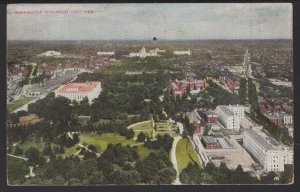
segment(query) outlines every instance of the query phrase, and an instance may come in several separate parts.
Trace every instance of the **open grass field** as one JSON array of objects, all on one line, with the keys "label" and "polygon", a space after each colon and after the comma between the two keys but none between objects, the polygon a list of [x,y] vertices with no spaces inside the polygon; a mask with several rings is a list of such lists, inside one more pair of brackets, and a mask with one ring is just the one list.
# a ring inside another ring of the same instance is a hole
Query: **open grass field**
[{"label": "open grass field", "polygon": [[199,165],[201,165],[197,156],[196,152],[195,152],[193,147],[189,140],[187,138],[183,138],[177,143],[176,152],[176,156],[179,172],[181,172],[181,170],[187,167],[189,163],[196,163]]},{"label": "open grass field", "polygon": [[97,134],[81,134],[79,135],[80,143],[83,144],[83,143],[92,144],[101,149],[101,151],[104,151],[109,143],[115,144],[120,143],[125,146],[128,144],[130,145],[135,144],[135,141],[131,139],[129,140],[128,140],[123,136],[118,135],[120,134],[107,133],[105,133],[101,135]]},{"label": "open grass field", "polygon": [[148,156],[150,152],[157,152],[157,150],[147,149],[149,148],[144,147],[144,145],[138,145],[138,150],[140,157],[140,159],[144,159]]},{"label": "open grass field", "polygon": [[[41,141],[40,140],[33,137],[31,137],[29,138],[23,142],[18,144],[18,145],[23,151],[23,152],[27,151],[30,147],[34,147],[38,149],[39,149],[39,150],[41,153],[45,145],[45,142]],[[53,146],[56,144],[51,145]]]},{"label": "open grass field", "polygon": [[[31,137],[30,138],[23,142],[18,144],[18,146],[22,149],[24,153],[31,147],[35,147],[36,148],[41,152],[43,151],[45,144],[45,142],[35,138]],[[65,147],[65,153],[61,155],[64,156],[69,156],[77,152],[79,150],[75,149],[79,146],[76,145],[74,146],[69,148]],[[58,146],[57,144],[51,143],[51,147]],[[23,156],[25,155],[20,155]]]},{"label": "open grass field", "polygon": [[144,133],[149,135],[151,138],[152,134],[152,125],[151,121],[147,121],[145,122],[141,122],[133,124],[127,127],[130,128],[135,132],[135,138],[140,132],[144,132]]},{"label": "open grass field", "polygon": [[143,144],[139,143],[137,143],[133,140],[132,139],[128,140],[124,137],[117,134],[114,135],[113,133],[105,133],[101,135],[95,134],[82,134],[79,136],[81,145],[84,142],[88,144],[92,144],[100,147],[101,151],[104,151],[109,143],[115,144],[120,143],[125,146],[128,145],[133,145],[137,144],[138,151],[141,159],[144,159],[151,151],[155,152],[157,150],[152,150],[145,147],[144,146]]},{"label": "open grass field", "polygon": [[133,124],[128,127],[131,128],[133,131],[138,130],[144,130],[142,131],[146,130],[144,131],[148,130],[152,130],[152,128],[151,121],[145,121],[147,122],[142,122]]},{"label": "open grass field", "polygon": [[10,112],[15,110],[16,109],[29,102],[33,99],[29,97],[24,97],[20,99],[13,102],[14,103],[8,104],[7,105],[8,109]]}]

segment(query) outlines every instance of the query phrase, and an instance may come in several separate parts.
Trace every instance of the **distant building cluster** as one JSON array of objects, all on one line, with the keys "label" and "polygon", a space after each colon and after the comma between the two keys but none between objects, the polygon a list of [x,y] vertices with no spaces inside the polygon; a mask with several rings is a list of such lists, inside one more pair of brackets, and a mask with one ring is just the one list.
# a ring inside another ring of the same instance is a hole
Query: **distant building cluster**
[{"label": "distant building cluster", "polygon": [[279,79],[269,79],[272,84],[281,86],[292,87],[293,85],[294,84],[290,81],[286,81],[288,80],[284,81],[283,81]]},{"label": "distant building cluster", "polygon": [[218,79],[220,84],[225,86],[233,93],[238,94],[239,88],[240,90],[240,77],[230,76],[219,76],[219,78]]},{"label": "distant building cluster", "polygon": [[173,51],[173,54],[178,55],[191,55],[191,51],[189,50],[185,51],[181,51],[175,50],[177,51]]},{"label": "distant building cluster", "polygon": [[265,71],[264,67],[260,66],[256,66],[255,70],[253,70],[253,75],[259,77],[265,78],[266,76],[266,69]]},{"label": "distant building cluster", "polygon": [[115,52],[113,51],[101,51],[96,53],[98,54],[96,55],[107,56],[111,56],[115,55]]},{"label": "distant building cluster", "polygon": [[30,85],[25,85],[23,86],[22,95],[28,96],[30,97],[34,96],[38,96],[44,93],[49,92],[58,87],[74,79],[80,72],[78,69],[68,69],[70,70],[53,71],[54,75],[48,80],[43,83]]},{"label": "distant building cluster", "polygon": [[175,81],[170,80],[168,85],[169,95],[173,96],[176,100],[179,96],[180,100],[185,92],[186,93],[188,89],[190,89],[190,93],[193,94],[199,93],[199,92],[203,90],[207,87],[207,83],[206,80],[200,80],[192,78],[186,78],[188,79],[180,80],[175,79]]},{"label": "distant building cluster", "polygon": [[222,124],[228,129],[234,130],[238,131],[240,128],[240,122],[245,116],[244,110],[244,106],[240,105],[231,105],[227,106],[223,105],[219,105],[216,109],[216,113],[219,115],[219,119]]},{"label": "distant building cluster", "polygon": [[56,52],[58,51],[49,50],[51,51],[47,51],[36,56],[45,57],[60,56],[62,55],[61,52]]},{"label": "distant building cluster", "polygon": [[243,144],[246,149],[254,156],[263,167],[264,170],[269,171],[284,171],[284,165],[287,164],[293,164],[293,150],[287,147],[281,146],[280,146],[278,142],[272,138],[268,137],[269,138],[264,138],[251,129],[246,129],[243,133]]},{"label": "distant building cluster", "polygon": [[259,102],[259,106],[260,112],[267,120],[277,126],[288,125],[292,125],[293,123],[293,116],[285,112],[284,109],[289,108],[285,105],[278,105],[272,106],[269,101],[265,101],[263,102]]},{"label": "distant building cluster", "polygon": [[88,64],[87,68],[88,67],[90,69],[100,69],[101,67],[106,65],[109,64],[110,60],[110,57],[105,55],[100,55],[102,56],[92,56],[89,61]]},{"label": "distant building cluster", "polygon": [[85,98],[88,98],[89,102],[92,102],[92,100],[98,97],[102,90],[101,86],[101,82],[85,82],[83,83],[70,83],[66,85],[63,85],[55,91],[55,96],[62,96],[67,98],[71,100],[81,101]]},{"label": "distant building cluster", "polygon": [[285,125],[289,125],[293,124],[293,116],[285,113],[286,112],[281,112],[279,113],[263,113],[264,117],[266,117],[267,118],[269,122],[273,123],[275,125],[280,126]]},{"label": "distant building cluster", "polygon": [[15,75],[17,75],[21,77],[25,77],[30,71],[28,70],[29,68],[27,66],[32,64],[25,62],[21,62],[23,63],[19,63],[8,65],[7,72],[8,79],[11,79],[8,77]]},{"label": "distant building cluster", "polygon": [[144,48],[143,46],[139,52],[133,52],[129,53],[129,57],[141,57],[139,58],[151,57],[156,56],[154,57],[158,56],[158,52],[157,52],[154,50],[150,50],[150,52],[146,52],[145,46]]}]

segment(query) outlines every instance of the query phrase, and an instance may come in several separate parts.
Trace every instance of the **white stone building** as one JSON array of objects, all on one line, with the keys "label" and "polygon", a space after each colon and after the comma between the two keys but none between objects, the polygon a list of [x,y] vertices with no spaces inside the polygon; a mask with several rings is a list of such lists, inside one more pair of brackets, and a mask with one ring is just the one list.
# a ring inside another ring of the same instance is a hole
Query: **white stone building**
[{"label": "white stone building", "polygon": [[47,56],[45,57],[54,56],[61,56],[61,52],[54,51],[50,50],[52,51],[47,51],[43,53],[39,54],[39,56]]},{"label": "white stone building", "polygon": [[276,142],[275,142],[273,138],[264,138],[251,129],[245,129],[245,130],[242,135],[243,135],[243,144],[246,149],[250,152],[263,167],[265,171],[284,171],[284,164],[293,164],[293,152],[290,148],[281,146]]},{"label": "white stone building", "polygon": [[240,120],[244,119],[245,117],[245,107],[242,105],[238,105],[239,104],[235,105],[231,105],[227,106],[229,109],[231,111],[240,118]]},{"label": "white stone building", "polygon": [[230,106],[220,105],[216,107],[216,112],[219,116],[220,121],[227,129],[238,130],[240,129],[240,122],[244,117],[244,108],[243,106],[235,105],[237,106],[228,105]]},{"label": "white stone building", "polygon": [[63,85],[56,90],[55,92],[55,96],[62,96],[70,99],[71,100],[82,101],[86,96],[91,104],[92,100],[98,97],[102,90],[101,86],[101,82],[86,82],[84,83],[70,83],[66,85]]},{"label": "white stone building", "polygon": [[129,57],[138,57],[143,58],[147,57],[158,56],[157,52],[153,51],[149,52],[146,52],[145,46],[144,48],[143,46],[139,52],[133,52],[129,53]]},{"label": "white stone building", "polygon": [[113,51],[109,51],[111,52],[97,52],[97,55],[106,56],[112,56],[116,53]]},{"label": "white stone building", "polygon": [[285,113],[282,115],[283,120],[283,124],[285,125],[289,125],[293,124],[293,116]]},{"label": "white stone building", "polygon": [[172,52],[176,55],[191,55],[191,51],[189,50],[187,51],[174,51]]}]

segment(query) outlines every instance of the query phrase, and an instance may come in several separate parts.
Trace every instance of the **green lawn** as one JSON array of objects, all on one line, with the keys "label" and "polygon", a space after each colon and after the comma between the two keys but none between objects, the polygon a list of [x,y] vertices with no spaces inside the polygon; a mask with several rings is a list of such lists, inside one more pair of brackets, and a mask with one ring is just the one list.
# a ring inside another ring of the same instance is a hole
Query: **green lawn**
[{"label": "green lawn", "polygon": [[79,147],[80,146],[76,145],[75,146],[68,148],[65,147],[65,153],[61,155],[66,156],[70,156],[79,151],[75,148]]},{"label": "green lawn", "polygon": [[29,102],[32,100],[30,97],[24,97],[20,99],[13,102],[14,103],[8,104],[7,103],[7,107],[10,112],[15,110],[16,109]]},{"label": "green lawn", "polygon": [[[162,122],[156,123],[157,129],[159,131],[164,131],[168,132],[169,130],[174,131],[178,130],[177,129],[177,126],[175,125],[169,125],[167,121]],[[169,128],[170,126],[170,130]]]},{"label": "green lawn", "polygon": [[[100,120],[92,124],[95,126],[96,126],[108,123],[112,120],[106,119],[100,119]],[[117,119],[116,121],[118,121]],[[121,121],[120,119],[119,121]]]},{"label": "green lawn", "polygon": [[145,159],[149,154],[151,152],[156,152],[156,150],[152,150],[145,147],[143,146],[145,145],[138,145],[137,148],[138,146],[138,151],[141,159]]},{"label": "green lawn", "polygon": [[150,120],[149,122],[138,124],[131,127],[132,126],[129,126],[133,131],[138,130],[144,130],[142,131],[146,130],[144,131],[148,130],[152,130],[152,125],[150,124],[152,124]]},{"label": "green lawn", "polygon": [[142,130],[140,131],[133,131],[135,132],[135,136],[136,136],[141,132],[142,132],[149,135],[150,139],[152,135],[152,130]]},{"label": "green lawn", "polygon": [[189,163],[191,163],[195,162],[199,165],[200,165],[199,160],[197,156],[196,152],[195,152],[193,147],[189,140],[187,138],[183,138],[177,143],[176,152],[176,157],[179,171],[180,173],[182,169],[186,168]]},{"label": "green lawn", "polygon": [[92,144],[96,146],[96,147],[100,147],[101,151],[104,151],[109,143],[115,144],[120,143],[121,143],[126,146],[127,144],[132,145],[130,144],[135,144],[135,141],[131,139],[129,140],[128,140],[123,136],[118,135],[120,134],[106,133],[101,134],[103,135],[95,134],[80,134],[79,136],[81,145],[84,142],[88,144]]},{"label": "green lawn", "polygon": [[[31,137],[29,138],[23,142],[17,145],[23,150],[23,152],[27,151],[30,147],[34,147],[38,149],[39,149],[39,150],[41,153],[44,147],[45,143],[46,142],[40,141],[40,140],[33,137]],[[56,144],[51,145],[53,146]]]}]

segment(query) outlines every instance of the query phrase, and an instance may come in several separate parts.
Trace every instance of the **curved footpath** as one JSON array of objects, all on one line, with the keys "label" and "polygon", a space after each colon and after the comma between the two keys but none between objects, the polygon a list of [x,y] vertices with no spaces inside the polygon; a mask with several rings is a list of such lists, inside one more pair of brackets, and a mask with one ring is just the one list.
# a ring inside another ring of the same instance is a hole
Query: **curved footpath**
[{"label": "curved footpath", "polygon": [[183,137],[179,136],[175,136],[177,137],[174,137],[174,140],[172,144],[172,148],[170,154],[170,158],[174,168],[176,171],[176,178],[173,182],[174,185],[180,185],[181,183],[179,177],[179,173],[177,161],[176,156],[176,148],[178,141]]},{"label": "curved footpath", "polygon": [[127,127],[128,129],[138,125],[143,124],[150,122],[150,120],[148,120],[146,121],[138,122],[130,125]]}]

